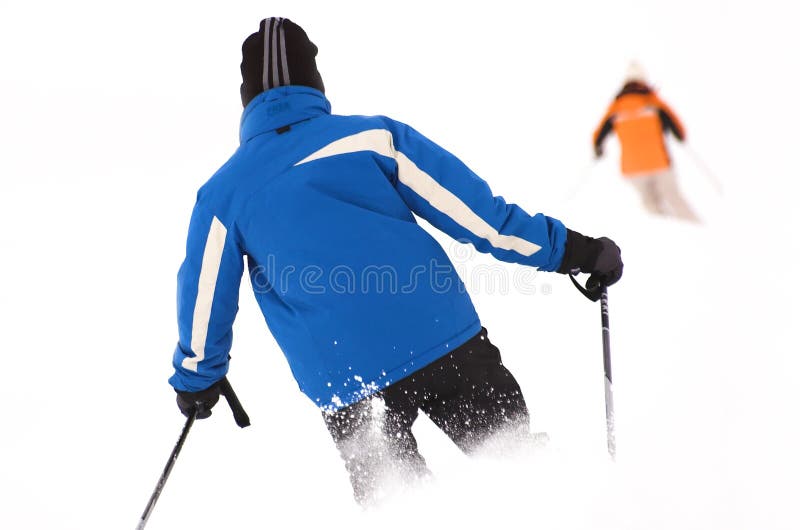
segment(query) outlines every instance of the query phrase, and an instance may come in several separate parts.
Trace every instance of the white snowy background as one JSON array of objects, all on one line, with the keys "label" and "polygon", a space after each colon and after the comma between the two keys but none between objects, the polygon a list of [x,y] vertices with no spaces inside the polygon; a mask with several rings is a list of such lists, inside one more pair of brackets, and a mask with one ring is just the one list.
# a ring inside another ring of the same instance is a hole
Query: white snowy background
[{"label": "white snowy background", "polygon": [[[225,406],[195,425],[146,528],[151,529],[388,528],[696,529],[771,530],[800,528],[800,388],[797,214],[800,32],[791,2],[698,1],[516,2],[132,2],[0,2],[0,14],[0,529],[107,530],[135,527],[184,423],[167,382],[175,340],[175,279],[196,190],[238,145],[240,45],[265,16],[287,16],[303,26],[320,49],[318,64],[336,114],[384,114],[410,124],[462,158],[508,200],[555,217],[587,235],[613,237],[622,247],[626,276],[609,291],[618,459],[610,463],[606,450],[599,306],[586,301],[562,275],[538,273],[533,294],[510,288],[503,292],[471,279],[476,267],[492,265],[511,277],[516,269],[476,255],[461,264],[482,320],[524,389],[536,429],[550,433],[550,447],[530,454],[491,454],[468,460],[423,416],[414,431],[437,481],[416,491],[398,494],[366,513],[353,503],[345,470],[314,406],[299,392],[244,280],[230,378],[254,424],[238,429]],[[637,59],[687,126],[689,145],[725,187],[722,196],[680,144],[669,143],[682,189],[705,221],[699,226],[648,216],[618,172],[616,139],[609,140],[606,159],[591,167],[591,133],[618,88],[630,59]],[[453,256],[464,252],[437,235]]]}]

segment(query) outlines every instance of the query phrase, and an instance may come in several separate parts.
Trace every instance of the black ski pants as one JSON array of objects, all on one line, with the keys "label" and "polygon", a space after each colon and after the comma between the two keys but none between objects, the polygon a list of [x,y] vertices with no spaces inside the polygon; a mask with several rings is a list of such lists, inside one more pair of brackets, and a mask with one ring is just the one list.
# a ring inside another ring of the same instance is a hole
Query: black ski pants
[{"label": "black ski pants", "polygon": [[349,473],[356,500],[362,504],[374,497],[374,490],[387,472],[404,479],[423,476],[429,473],[411,429],[421,409],[464,453],[470,454],[493,434],[511,430],[521,436],[529,436],[529,413],[518,383],[502,362],[499,350],[489,341],[486,329],[482,328],[480,332],[465,343],[440,359],[373,395],[337,411],[323,413],[324,420]]}]

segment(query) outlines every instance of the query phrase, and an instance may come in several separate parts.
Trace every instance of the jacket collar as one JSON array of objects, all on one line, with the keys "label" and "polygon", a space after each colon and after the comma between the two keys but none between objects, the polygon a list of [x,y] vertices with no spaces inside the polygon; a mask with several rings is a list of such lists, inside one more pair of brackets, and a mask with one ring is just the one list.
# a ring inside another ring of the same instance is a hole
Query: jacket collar
[{"label": "jacket collar", "polygon": [[653,92],[651,88],[646,84],[642,82],[638,81],[632,81],[627,83],[626,83],[617,95],[616,98],[619,98],[625,95],[630,94],[636,94],[645,95],[649,94]]},{"label": "jacket collar", "polygon": [[331,113],[330,104],[322,92],[312,88],[303,86],[292,85],[274,88],[262,93],[255,97],[247,106],[243,112],[240,125],[240,143],[244,143],[258,135],[311,118]]}]

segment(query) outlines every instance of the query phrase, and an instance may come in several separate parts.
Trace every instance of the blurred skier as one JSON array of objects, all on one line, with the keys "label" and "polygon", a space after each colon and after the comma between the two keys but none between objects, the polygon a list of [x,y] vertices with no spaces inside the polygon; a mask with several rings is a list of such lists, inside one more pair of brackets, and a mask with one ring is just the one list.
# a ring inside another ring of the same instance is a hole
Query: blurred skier
[{"label": "blurred skier", "polygon": [[685,130],[677,116],[657,95],[647,83],[640,65],[634,61],[629,67],[623,87],[614,99],[593,135],[595,155],[599,159],[603,154],[603,142],[613,129],[618,138],[621,150],[621,172],[640,194],[644,207],[650,212],[661,215],[672,215],[688,221],[699,222],[699,219],[680,192],[666,145],[664,135],[668,130],[682,143],[685,138]]},{"label": "blurred skier", "polygon": [[590,238],[565,228],[560,221],[540,214],[532,215],[492,194],[489,187],[460,160],[412,128],[385,116],[333,116],[315,60],[317,49],[300,27],[286,18],[268,18],[243,43],[241,98],[244,106],[238,150],[199,191],[189,227],[186,256],[178,275],[179,342],[173,357],[174,375],[170,378],[181,412],[205,418],[219,398],[219,382],[227,373],[241,278],[246,260],[257,302],[303,393],[321,410],[325,423],[344,460],[358,502],[369,502],[385,472],[422,477],[428,472],[411,429],[420,409],[464,452],[471,453],[493,434],[508,431],[529,438],[529,413],[521,389],[489,338],[455,269],[442,247],[415,221],[414,213],[444,232],[498,258],[548,271],[589,273],[593,282],[609,285],[620,279],[623,267],[618,246],[608,238]]}]

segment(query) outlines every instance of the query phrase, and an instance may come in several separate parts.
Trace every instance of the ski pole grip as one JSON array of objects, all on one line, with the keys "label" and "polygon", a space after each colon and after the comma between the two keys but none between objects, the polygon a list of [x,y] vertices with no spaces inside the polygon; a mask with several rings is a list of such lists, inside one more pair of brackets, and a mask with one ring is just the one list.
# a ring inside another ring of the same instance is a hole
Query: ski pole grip
[{"label": "ski pole grip", "polygon": [[220,390],[222,394],[226,399],[231,409],[237,425],[242,428],[246,427],[250,425],[250,419],[229,382],[225,376],[220,382]]},{"label": "ski pole grip", "polygon": [[602,283],[593,281],[592,280],[591,276],[587,281],[586,287],[580,285],[573,274],[570,274],[569,277],[575,287],[587,298],[594,303],[601,298],[605,286]]}]

